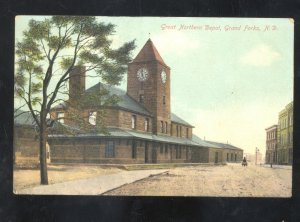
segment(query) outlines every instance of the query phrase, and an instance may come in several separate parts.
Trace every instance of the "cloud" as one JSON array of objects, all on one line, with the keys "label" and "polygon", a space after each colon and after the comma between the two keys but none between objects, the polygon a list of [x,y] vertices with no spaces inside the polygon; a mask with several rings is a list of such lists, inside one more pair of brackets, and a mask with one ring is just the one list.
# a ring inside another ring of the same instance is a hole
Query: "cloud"
[{"label": "cloud", "polygon": [[195,39],[189,36],[185,32],[173,30],[174,31],[168,31],[160,32],[160,33],[153,36],[151,36],[151,38],[157,48],[160,52],[164,52],[161,54],[171,54],[175,55],[180,56],[186,55],[189,52],[196,50],[200,47],[200,43],[199,39]]},{"label": "cloud", "polygon": [[277,52],[267,45],[259,45],[251,50],[245,54],[240,58],[240,62],[244,65],[261,66],[269,66],[276,61],[281,57],[280,53]]}]

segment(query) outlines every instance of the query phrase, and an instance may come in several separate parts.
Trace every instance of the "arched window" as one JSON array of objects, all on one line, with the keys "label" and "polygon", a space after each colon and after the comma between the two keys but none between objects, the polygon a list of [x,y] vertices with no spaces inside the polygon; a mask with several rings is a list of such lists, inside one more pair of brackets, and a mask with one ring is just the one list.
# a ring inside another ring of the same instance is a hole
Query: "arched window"
[{"label": "arched window", "polygon": [[89,123],[92,125],[96,125],[96,119],[97,113],[98,112],[93,111],[89,112]]},{"label": "arched window", "polygon": [[64,123],[64,112],[58,112],[57,115],[57,121],[61,123]]},{"label": "arched window", "polygon": [[148,132],[149,130],[149,118],[146,118],[145,121],[145,131]]},{"label": "arched window", "polygon": [[142,94],[140,94],[139,98],[139,102],[143,104],[144,104],[144,95]]},{"label": "arched window", "polygon": [[132,115],[131,125],[132,129],[136,129],[136,115]]},{"label": "arched window", "polygon": [[165,122],[165,133],[168,133],[168,124],[169,123]]}]

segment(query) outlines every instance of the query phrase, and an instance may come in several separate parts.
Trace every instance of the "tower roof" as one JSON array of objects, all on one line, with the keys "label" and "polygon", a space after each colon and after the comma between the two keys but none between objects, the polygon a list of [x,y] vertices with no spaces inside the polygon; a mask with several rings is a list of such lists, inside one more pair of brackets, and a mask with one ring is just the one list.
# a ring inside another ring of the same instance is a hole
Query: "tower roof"
[{"label": "tower roof", "polygon": [[158,51],[154,45],[150,38],[148,40],[141,50],[132,62],[138,62],[153,61],[157,61],[166,66],[167,66],[160,55]]}]

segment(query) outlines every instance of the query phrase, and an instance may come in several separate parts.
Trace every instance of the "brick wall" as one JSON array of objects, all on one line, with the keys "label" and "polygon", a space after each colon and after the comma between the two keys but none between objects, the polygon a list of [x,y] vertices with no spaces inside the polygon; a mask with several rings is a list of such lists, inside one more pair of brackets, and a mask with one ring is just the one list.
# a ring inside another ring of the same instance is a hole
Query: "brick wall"
[{"label": "brick wall", "polygon": [[[171,135],[173,136],[177,136],[177,126],[178,128],[178,137],[187,138],[192,139],[192,127],[188,127],[183,125],[172,122],[171,127]],[[180,134],[180,126],[181,128],[181,137]],[[187,132],[187,128],[188,130],[188,135]]]},{"label": "brick wall", "polygon": [[[75,163],[121,163],[125,164],[128,163],[145,163],[145,153],[144,142],[136,141],[136,154],[133,158],[132,153],[132,140],[116,139],[117,140],[102,139],[104,140],[94,139],[76,139],[75,141],[71,137],[70,139],[60,140],[49,139],[51,154],[51,161],[59,163],[66,163],[70,162]],[[106,154],[107,141],[114,141],[114,157],[107,157]]]},{"label": "brick wall", "polygon": [[[192,156],[192,149],[186,146],[177,146],[178,149],[176,157],[176,146],[168,144],[168,148],[166,150],[166,144],[161,145],[161,143],[151,142],[147,142],[142,140],[120,139],[93,139],[83,138],[79,139],[69,138],[56,140],[50,137],[49,141],[51,154],[51,161],[55,163],[106,163],[126,164],[145,163],[178,163],[191,162]],[[108,141],[114,141],[114,157],[108,157],[106,154],[107,145]],[[136,150],[135,155],[133,155],[133,143],[135,143]],[[148,151],[146,154],[146,142],[148,145]],[[179,154],[180,148],[181,147],[181,155]]]},{"label": "brick wall", "polygon": [[[144,105],[150,112],[154,114],[153,127],[153,133],[160,132],[160,121],[167,122],[170,127],[170,112],[171,114],[170,105],[170,71],[169,67],[163,65],[156,61],[151,61],[149,62],[140,62],[130,63],[128,66],[127,89],[127,94],[134,99],[139,102],[141,93],[144,97]],[[137,71],[141,68],[146,68],[149,74],[147,80],[141,83],[137,77]],[[165,84],[163,84],[161,78],[161,73],[163,69],[166,72],[167,80]],[[168,135],[170,135],[170,130],[168,130]]]},{"label": "brick wall", "polygon": [[209,162],[214,163],[216,162],[216,152],[217,154],[217,163],[224,163],[223,158],[224,160],[224,151],[223,149],[213,148],[209,148],[209,155],[208,153]]},{"label": "brick wall", "polygon": [[34,128],[29,127],[25,126],[26,127],[20,126],[15,126],[14,129],[14,144],[15,162],[18,163],[22,162],[23,163],[38,163],[39,161],[38,156],[39,158],[39,141],[35,131]]},{"label": "brick wall", "polygon": [[[225,162],[241,162],[243,158],[243,152],[244,151],[240,150],[224,149],[223,160]],[[228,161],[227,158],[227,153],[228,155]],[[236,161],[235,158],[235,154],[236,156]]]},{"label": "brick wall", "polygon": [[147,117],[149,121],[149,125],[148,127],[150,132],[152,131],[153,121],[151,117],[149,117],[142,115],[120,110],[119,113],[119,124],[118,126],[122,128],[132,129],[132,116],[135,115],[136,117],[136,130],[145,132],[145,120]]},{"label": "brick wall", "polygon": [[191,162],[196,163],[208,163],[209,161],[208,157],[209,153],[209,149],[208,148],[192,147],[191,152],[192,153],[191,158]]}]

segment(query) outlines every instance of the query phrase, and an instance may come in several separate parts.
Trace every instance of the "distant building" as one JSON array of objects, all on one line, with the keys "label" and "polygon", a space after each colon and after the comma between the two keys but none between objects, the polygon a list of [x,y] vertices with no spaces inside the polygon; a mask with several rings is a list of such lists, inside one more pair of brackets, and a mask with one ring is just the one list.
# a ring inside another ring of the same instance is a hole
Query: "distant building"
[{"label": "distant building", "polygon": [[239,148],[234,146],[227,143],[222,143],[211,141],[207,141],[208,143],[213,144],[217,146],[221,147],[225,150],[223,152],[223,157],[225,162],[241,162],[243,158],[243,150]]},{"label": "distant building", "polygon": [[266,164],[277,163],[277,137],[278,125],[273,125],[265,129],[266,131],[266,149],[265,162]]},{"label": "distant building", "polygon": [[293,158],[293,102],[290,102],[279,114],[278,125],[277,144],[278,142],[277,155],[277,163],[280,164],[292,164]]}]

